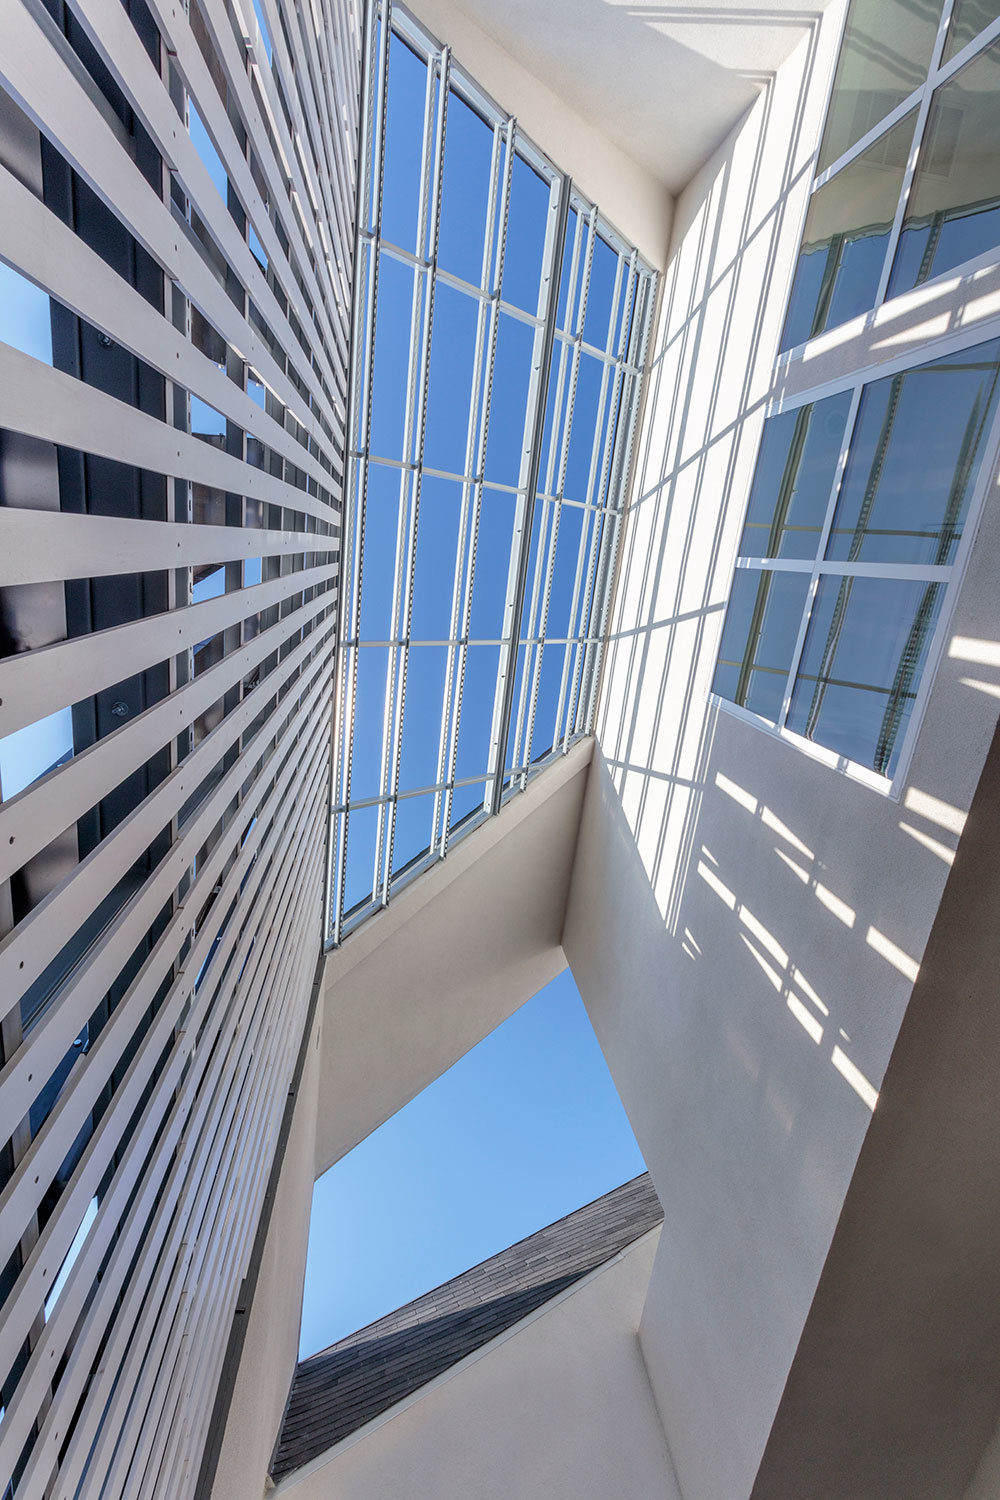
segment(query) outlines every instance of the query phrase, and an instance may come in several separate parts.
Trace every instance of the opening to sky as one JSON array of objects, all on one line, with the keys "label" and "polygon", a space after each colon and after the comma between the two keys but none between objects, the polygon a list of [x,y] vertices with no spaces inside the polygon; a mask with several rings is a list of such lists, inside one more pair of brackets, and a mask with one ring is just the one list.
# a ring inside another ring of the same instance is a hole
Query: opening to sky
[{"label": "opening to sky", "polygon": [[331,1344],[643,1172],[644,1163],[569,970],[565,971],[451,1068],[321,1177],[314,1187],[300,1342],[300,1359]]}]

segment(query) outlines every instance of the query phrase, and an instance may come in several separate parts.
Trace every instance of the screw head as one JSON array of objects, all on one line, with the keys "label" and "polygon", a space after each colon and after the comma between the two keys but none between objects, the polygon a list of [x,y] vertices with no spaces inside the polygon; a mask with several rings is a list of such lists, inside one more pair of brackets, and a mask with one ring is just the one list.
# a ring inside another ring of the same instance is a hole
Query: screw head
[{"label": "screw head", "polygon": [[115,342],[106,333],[98,333],[98,341],[101,347],[105,349],[111,349],[115,347]]},{"label": "screw head", "polygon": [[123,719],[129,715],[129,707],[127,703],[122,700],[116,700],[111,706],[111,712],[113,716]]}]

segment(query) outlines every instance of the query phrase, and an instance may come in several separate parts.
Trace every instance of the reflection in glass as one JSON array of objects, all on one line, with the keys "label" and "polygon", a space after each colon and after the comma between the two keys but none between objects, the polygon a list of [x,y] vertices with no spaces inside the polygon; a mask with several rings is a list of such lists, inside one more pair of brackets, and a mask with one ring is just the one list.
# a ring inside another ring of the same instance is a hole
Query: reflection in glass
[{"label": "reflection in glass", "polygon": [[723,630],[718,663],[712,691],[773,722],[778,719],[810,584],[809,573],[742,569],[736,571]]},{"label": "reflection in glass", "polygon": [[493,130],[453,90],[449,92],[444,158],[441,215],[438,246],[438,265],[476,286],[481,284],[490,190],[490,171],[493,143]]},{"label": "reflection in glass", "polygon": [[739,554],[748,557],[812,558],[816,554],[843,442],[845,425],[850,403],[850,391],[770,418],[765,424]]},{"label": "reflection in glass", "polygon": [[904,292],[1000,245],[1000,109],[996,106],[1000,84],[1000,44],[996,42],[934,93],[908,202],[889,288],[889,296]]},{"label": "reflection in glass", "polygon": [[390,39],[387,110],[386,115],[381,230],[384,240],[412,251],[418,251],[417,236],[427,77],[427,67],[396,33]]},{"label": "reflection in glass", "polygon": [[792,288],[781,347],[788,349],[873,307],[905,171],[916,115],[912,111],[812,196]]},{"label": "reflection in glass", "polygon": [[955,0],[950,21],[943,61],[947,61],[954,56],[1000,14],[997,0]]},{"label": "reflection in glass", "polygon": [[821,173],[851,147],[924,82],[940,18],[941,0],[853,0],[848,18],[817,168]]},{"label": "reflection in glass", "polygon": [[550,190],[548,185],[522,157],[516,155],[512,171],[502,294],[504,300],[534,315],[541,314],[545,290],[540,282],[547,224],[550,211]]},{"label": "reflection in glass", "polygon": [[828,558],[855,561],[947,565],[954,559],[1000,391],[1000,338],[868,385],[863,393],[850,454],[827,548]]},{"label": "reflection in glass", "polygon": [[911,580],[825,576],[820,582],[791,699],[787,727],[851,760],[892,777],[940,609],[944,585]]}]

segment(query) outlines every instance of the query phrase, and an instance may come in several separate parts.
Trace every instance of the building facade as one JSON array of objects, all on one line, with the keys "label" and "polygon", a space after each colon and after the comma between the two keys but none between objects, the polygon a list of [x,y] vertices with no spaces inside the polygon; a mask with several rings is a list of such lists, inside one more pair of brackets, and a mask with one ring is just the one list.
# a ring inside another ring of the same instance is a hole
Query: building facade
[{"label": "building facade", "polygon": [[[266,1485],[312,1497],[661,1495],[666,1500],[988,1500],[1000,1493],[996,938],[1000,664],[995,572],[1000,526],[1000,16],[984,0],[719,7],[423,0],[408,7],[266,0],[6,0],[0,52],[0,789],[2,1036],[0,1479],[15,1497],[262,1496]],[[585,1261],[587,1273],[377,1412],[294,1463],[285,1406],[308,1432],[310,1378],[295,1362],[310,1199],[315,1179],[569,963],[663,1205],[663,1225]],[[468,330],[467,365],[434,354],[449,316]],[[447,550],[423,541],[452,496]]]}]

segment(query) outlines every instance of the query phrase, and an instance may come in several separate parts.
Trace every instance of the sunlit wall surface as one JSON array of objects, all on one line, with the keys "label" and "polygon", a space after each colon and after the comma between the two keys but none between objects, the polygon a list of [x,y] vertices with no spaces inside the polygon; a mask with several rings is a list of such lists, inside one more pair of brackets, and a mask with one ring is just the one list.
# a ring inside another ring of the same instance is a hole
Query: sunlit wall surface
[{"label": "sunlit wall surface", "polygon": [[1000,19],[991,0],[937,0],[922,6],[901,0],[854,0],[849,14],[782,339],[786,351],[933,278],[994,259],[1000,240],[1000,114],[995,107],[1000,80]]},{"label": "sunlit wall surface", "polygon": [[351,430],[331,859],[331,933],[333,940],[387,900],[395,884],[445,854],[450,837],[488,815],[542,763],[591,729],[602,635],[627,479],[654,277],[597,211],[415,23],[385,6],[375,12],[367,40],[366,113],[355,305]]}]

